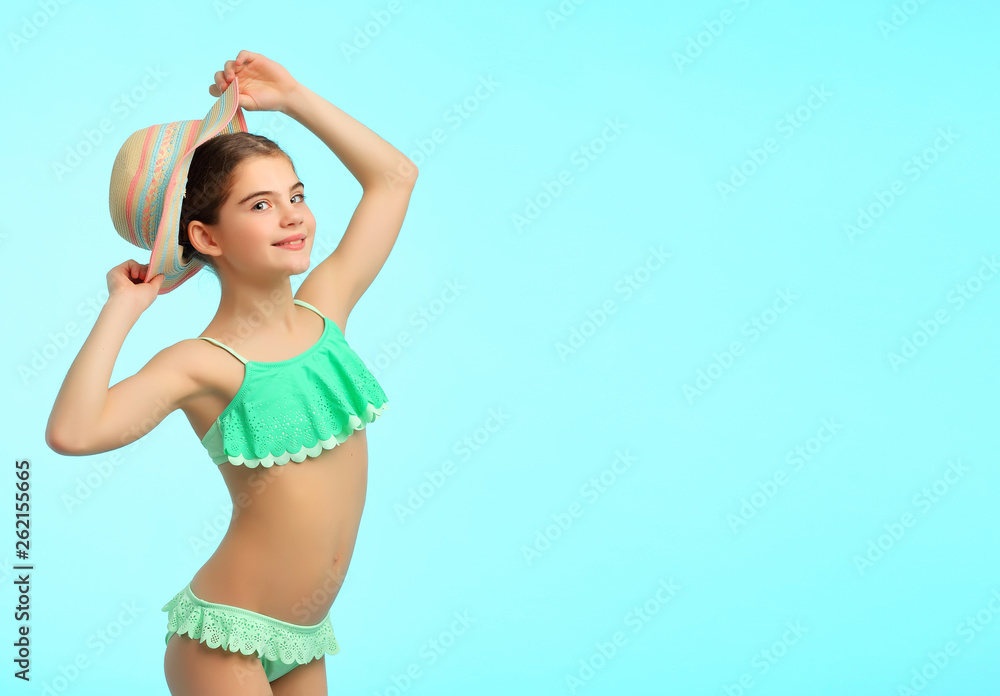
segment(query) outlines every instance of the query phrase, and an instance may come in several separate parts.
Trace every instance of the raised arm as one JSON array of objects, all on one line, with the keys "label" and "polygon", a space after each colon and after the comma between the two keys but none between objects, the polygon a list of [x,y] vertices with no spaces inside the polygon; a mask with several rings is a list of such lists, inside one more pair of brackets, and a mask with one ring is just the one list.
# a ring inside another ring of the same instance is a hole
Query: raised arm
[{"label": "raised arm", "polygon": [[47,422],[45,441],[52,450],[62,455],[90,455],[125,446],[146,434],[176,408],[177,404],[196,390],[194,381],[185,369],[182,351],[175,346],[160,351],[137,374],[109,387],[112,371],[126,336],[139,317],[155,296],[162,281],[162,274],[149,282],[127,287],[126,272],[145,267],[129,260],[108,273],[111,293],[91,331],[65,377]]},{"label": "raised arm", "polygon": [[403,154],[369,129],[325,99],[299,83],[289,96],[283,111],[306,127],[324,142],[342,162],[363,187],[362,197],[337,248],[311,271],[300,287],[299,292],[304,297],[323,298],[345,318],[379,273],[394,245],[403,222],[418,172],[416,166]]},{"label": "raised arm", "polygon": [[324,260],[314,268],[300,286],[297,296],[316,306],[343,325],[350,311],[370,285],[383,266],[394,244],[406,213],[411,193],[417,177],[417,168],[406,156],[359,122],[294,79],[284,67],[262,55],[242,49],[234,60],[226,61],[224,69],[215,73],[215,83],[208,89],[213,96],[220,96],[238,75],[240,95],[238,104],[246,110],[278,110],[294,118],[318,137],[342,162],[363,187],[362,197],[338,247]]}]

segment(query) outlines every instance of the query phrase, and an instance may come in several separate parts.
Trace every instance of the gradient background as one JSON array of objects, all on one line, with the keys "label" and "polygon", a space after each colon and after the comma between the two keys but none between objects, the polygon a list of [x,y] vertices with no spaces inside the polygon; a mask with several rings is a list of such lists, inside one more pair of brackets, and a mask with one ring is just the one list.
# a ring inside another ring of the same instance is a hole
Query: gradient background
[{"label": "gradient background", "polygon": [[[331,613],[342,653],[326,658],[331,694],[898,694],[1000,694],[1000,594],[994,406],[998,382],[997,173],[997,5],[983,2],[518,2],[267,3],[260,0],[153,3],[16,0],[4,5],[2,223],[6,487],[13,488],[15,459],[32,461],[32,681],[13,679],[13,509],[7,508],[0,605],[4,693],[163,694],[164,605],[214,551],[233,505],[180,410],[127,448],[90,457],[58,457],[43,443],[46,420],[58,389],[106,298],[106,272],[126,259],[149,260],[115,233],[108,212],[108,183],[114,155],[129,133],[150,124],[205,116],[213,73],[243,48],[266,55],[412,158],[421,172],[397,246],[352,315],[348,338],[384,386],[392,406],[371,428],[368,501],[350,571]],[[292,155],[318,221],[316,251],[335,247],[360,197],[361,187],[318,138],[282,113],[245,112],[251,131],[270,136]],[[134,374],[162,347],[199,334],[218,307],[219,285],[205,272],[151,305],[124,343],[111,384]],[[415,490],[450,462],[454,469],[413,514],[400,514]],[[98,144],[81,145],[104,118],[113,125]],[[451,631],[456,612],[475,620],[461,635]]]}]

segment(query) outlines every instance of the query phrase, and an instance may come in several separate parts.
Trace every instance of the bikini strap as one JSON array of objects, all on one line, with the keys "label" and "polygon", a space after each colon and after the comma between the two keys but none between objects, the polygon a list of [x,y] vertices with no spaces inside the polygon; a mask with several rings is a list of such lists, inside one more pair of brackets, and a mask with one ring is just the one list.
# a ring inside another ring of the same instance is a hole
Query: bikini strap
[{"label": "bikini strap", "polygon": [[203,339],[212,343],[226,350],[238,359],[245,365],[248,361],[241,356],[229,347],[218,341],[209,337],[204,336],[200,336],[197,338]]},{"label": "bikini strap", "polygon": [[[198,338],[208,341],[226,350],[243,363],[246,364],[248,361],[226,345],[216,340],[206,336],[199,336]],[[303,306],[313,311],[325,320],[326,318],[316,307],[300,299],[293,299],[293,303]]]},{"label": "bikini strap", "polygon": [[310,304],[302,300],[298,299],[293,299],[293,303],[306,307],[314,312],[324,319],[326,318],[317,308]]}]

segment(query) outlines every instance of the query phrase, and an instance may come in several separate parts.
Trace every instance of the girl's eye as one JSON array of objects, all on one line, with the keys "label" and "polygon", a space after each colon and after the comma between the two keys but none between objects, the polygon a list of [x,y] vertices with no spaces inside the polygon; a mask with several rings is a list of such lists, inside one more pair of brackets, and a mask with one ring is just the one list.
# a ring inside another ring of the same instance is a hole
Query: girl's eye
[{"label": "girl's eye", "polygon": [[[252,210],[263,210],[257,206],[259,206],[263,203],[269,205],[271,204],[264,200],[260,200],[252,206]],[[293,198],[297,197],[301,198],[303,203],[305,199],[305,193],[300,193],[295,195]]]}]

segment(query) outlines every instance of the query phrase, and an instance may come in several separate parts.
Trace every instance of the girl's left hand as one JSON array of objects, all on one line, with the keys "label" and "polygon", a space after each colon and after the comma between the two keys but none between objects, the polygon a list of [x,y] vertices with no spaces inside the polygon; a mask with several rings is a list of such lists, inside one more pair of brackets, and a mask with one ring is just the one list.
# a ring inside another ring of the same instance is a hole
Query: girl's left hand
[{"label": "girl's left hand", "polygon": [[241,50],[235,60],[226,61],[224,69],[215,73],[215,84],[208,89],[213,97],[219,97],[232,82],[236,75],[239,79],[239,88],[240,94],[238,104],[241,108],[251,111],[284,111],[288,97],[299,84],[283,66],[259,54]]}]

